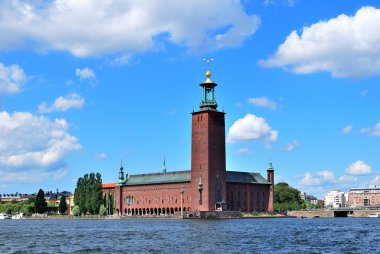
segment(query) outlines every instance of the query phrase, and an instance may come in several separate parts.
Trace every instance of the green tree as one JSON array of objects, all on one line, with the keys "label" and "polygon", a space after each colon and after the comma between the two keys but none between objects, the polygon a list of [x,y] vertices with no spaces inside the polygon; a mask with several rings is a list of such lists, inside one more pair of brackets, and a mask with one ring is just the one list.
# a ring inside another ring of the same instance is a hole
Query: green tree
[{"label": "green tree", "polygon": [[93,214],[99,214],[99,209],[103,201],[102,198],[102,190],[101,186],[102,184],[101,173],[89,173],[91,174],[86,174],[78,179],[76,188],[74,194],[74,202],[79,208],[81,213],[86,214],[86,213]]},{"label": "green tree", "polygon": [[72,210],[72,214],[75,216],[79,216],[80,214],[80,208],[78,206],[74,206]]},{"label": "green tree", "polygon": [[294,188],[290,186],[286,183],[284,182],[280,182],[275,185],[274,192],[274,202],[275,210],[293,210],[302,209],[306,208],[306,205],[302,199],[299,190]]},{"label": "green tree", "polygon": [[102,204],[100,207],[99,211],[99,215],[102,216],[106,216],[107,214],[107,208]]},{"label": "green tree", "polygon": [[44,197],[44,191],[41,189],[40,188],[36,196],[35,203],[35,212],[41,214],[45,213],[47,210],[47,203]]},{"label": "green tree", "polygon": [[59,213],[61,214],[65,214],[67,209],[67,205],[66,196],[64,195],[62,195],[60,199],[59,208]]}]

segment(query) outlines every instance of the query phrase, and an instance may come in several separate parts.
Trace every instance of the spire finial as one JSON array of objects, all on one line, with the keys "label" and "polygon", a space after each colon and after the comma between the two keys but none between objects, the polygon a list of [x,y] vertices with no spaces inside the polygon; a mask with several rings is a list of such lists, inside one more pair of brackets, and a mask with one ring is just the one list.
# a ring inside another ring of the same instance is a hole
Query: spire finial
[{"label": "spire finial", "polygon": [[166,173],[166,164],[165,155],[164,157],[163,168],[162,172]]},{"label": "spire finial", "polygon": [[207,71],[205,75],[206,75],[206,81],[203,83],[213,83],[210,79],[211,75],[210,68],[210,63],[215,59],[211,58],[209,59],[203,59],[203,61],[207,63]]},{"label": "spire finial", "polygon": [[270,153],[269,164],[268,169],[273,170],[272,159],[271,155]]}]

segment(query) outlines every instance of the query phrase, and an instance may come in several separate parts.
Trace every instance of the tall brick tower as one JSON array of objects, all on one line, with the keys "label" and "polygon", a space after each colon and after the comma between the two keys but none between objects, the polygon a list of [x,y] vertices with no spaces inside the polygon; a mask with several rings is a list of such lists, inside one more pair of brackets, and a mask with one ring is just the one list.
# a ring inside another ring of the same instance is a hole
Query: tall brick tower
[{"label": "tall brick tower", "polygon": [[269,212],[273,212],[274,210],[274,169],[272,165],[272,162],[270,162],[267,171],[267,181],[271,183],[269,193],[269,198],[267,210]]},{"label": "tall brick tower", "polygon": [[191,180],[192,190],[191,201],[193,210],[206,211],[220,210],[226,208],[225,204],[226,198],[226,166],[225,143],[225,113],[217,111],[217,105],[214,94],[214,89],[218,85],[210,80],[211,74],[209,69],[206,73],[206,81],[200,84],[202,88],[202,99],[199,111],[192,113],[192,139],[191,162]]}]

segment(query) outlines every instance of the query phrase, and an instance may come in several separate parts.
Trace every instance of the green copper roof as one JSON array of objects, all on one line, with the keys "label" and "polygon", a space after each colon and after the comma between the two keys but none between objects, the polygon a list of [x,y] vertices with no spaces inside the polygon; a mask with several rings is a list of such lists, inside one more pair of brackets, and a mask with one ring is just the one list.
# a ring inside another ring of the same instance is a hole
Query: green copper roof
[{"label": "green copper roof", "polygon": [[[136,185],[159,184],[171,183],[190,182],[191,180],[191,171],[176,171],[178,172],[155,173],[134,175],[130,175],[127,182],[123,185],[131,186]],[[259,184],[271,184],[259,173],[241,172],[231,171],[227,171],[226,178],[227,183],[236,183]]]},{"label": "green copper roof", "polygon": [[231,171],[227,171],[226,178],[227,183],[250,183],[255,184],[253,183],[260,184],[271,184],[259,173],[241,172]]},{"label": "green copper roof", "polygon": [[171,183],[186,182],[190,182],[191,176],[190,171],[177,171],[177,172],[155,173],[146,174],[134,175],[130,175],[128,181],[124,184],[127,185],[136,185],[157,184]]}]

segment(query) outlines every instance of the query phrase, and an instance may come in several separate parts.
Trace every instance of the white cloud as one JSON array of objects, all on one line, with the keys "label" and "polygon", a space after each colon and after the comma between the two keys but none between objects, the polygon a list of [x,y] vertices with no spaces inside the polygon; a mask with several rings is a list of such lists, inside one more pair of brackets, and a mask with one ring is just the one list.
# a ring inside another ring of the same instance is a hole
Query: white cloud
[{"label": "white cloud", "polygon": [[252,154],[255,152],[253,151],[249,148],[245,147],[243,148],[242,148],[236,151],[235,153],[238,154]]},{"label": "white cloud", "polygon": [[86,79],[95,79],[95,74],[92,69],[86,67],[86,68],[81,69],[77,68],[76,71],[76,76],[80,78],[81,79],[85,80]]},{"label": "white cloud", "polygon": [[100,159],[104,159],[108,157],[107,154],[103,153],[98,153],[100,154],[96,154],[95,157],[95,158]]},{"label": "white cloud", "polygon": [[353,126],[352,125],[348,125],[342,129],[342,133],[345,134],[350,134],[352,132],[353,128]]},{"label": "white cloud", "polygon": [[376,175],[371,181],[372,186],[373,185],[375,185],[379,186],[380,184],[380,175]]},{"label": "white cloud", "polygon": [[363,97],[367,96],[368,94],[368,90],[363,90],[361,91],[360,92],[360,96]]},{"label": "white cloud", "polygon": [[350,183],[355,182],[356,182],[358,178],[356,176],[348,175],[341,175],[343,176],[339,177],[337,181],[342,184]]},{"label": "white cloud", "polygon": [[252,114],[247,114],[244,118],[238,119],[229,129],[227,137],[227,142],[232,143],[243,141],[262,140],[268,145],[272,142],[276,141],[278,137],[278,131],[271,128],[265,120],[264,118],[258,117]]},{"label": "white cloud", "polygon": [[378,25],[380,22],[380,10],[372,7],[363,7],[356,12],[355,16],[340,15],[327,21],[321,21],[308,27],[304,27],[300,35],[295,31],[291,32],[284,43],[280,45],[276,53],[268,59],[259,62],[262,66],[271,67],[282,67],[296,73],[306,74],[323,71],[330,72],[333,77],[345,77],[352,78],[365,77],[378,74],[380,71],[380,34],[378,31]]},{"label": "white cloud", "polygon": [[359,131],[362,133],[367,133],[371,136],[378,137],[380,137],[380,122],[379,122],[372,128],[363,128]]},{"label": "white cloud", "polygon": [[30,183],[36,183],[48,180],[60,180],[64,178],[67,174],[69,169],[65,168],[59,168],[59,169],[51,171],[40,171],[36,170],[26,171],[21,171],[9,172],[0,170],[0,175],[1,179],[0,181],[7,183],[17,182]]},{"label": "white cloud", "polygon": [[38,106],[38,109],[40,113],[61,112],[67,111],[68,110],[72,108],[78,108],[76,109],[82,108],[85,102],[85,99],[74,93],[64,97],[62,96],[58,97],[51,106],[47,106],[46,102],[44,102]]},{"label": "white cloud", "polygon": [[275,102],[271,100],[266,97],[262,96],[264,97],[250,98],[248,99],[249,103],[256,105],[256,106],[268,108],[272,110],[274,110],[278,107],[277,106],[276,102]]},{"label": "white cloud", "polygon": [[334,172],[330,171],[321,171],[314,174],[309,173],[311,172],[306,172],[302,178],[300,182],[302,185],[313,186],[318,186],[328,181],[330,181],[328,182],[334,181],[335,177],[334,176]]},{"label": "white cloud", "polygon": [[59,179],[65,176],[67,172],[65,158],[68,154],[81,148],[76,138],[68,133],[69,124],[63,119],[56,119],[52,121],[45,117],[41,116],[34,116],[28,112],[15,112],[11,114],[4,111],[0,113],[0,182],[11,181],[28,181],[33,182],[39,177],[50,176],[54,179]]},{"label": "white cloud", "polygon": [[286,6],[293,7],[295,4],[296,0],[263,0],[263,5],[268,7],[269,6],[275,6],[281,4],[285,5]]},{"label": "white cloud", "polygon": [[372,172],[372,168],[368,165],[362,161],[360,160],[358,160],[351,165],[345,170],[346,172],[347,173],[351,175],[366,175],[371,173]]},{"label": "white cloud", "polygon": [[26,81],[26,77],[23,70],[18,65],[14,65],[6,66],[1,63],[0,64],[0,95],[3,95],[17,93],[21,91],[22,84],[23,85]]},{"label": "white cloud", "polygon": [[257,16],[247,14],[240,1],[222,0],[198,0],[186,2],[186,6],[180,1],[163,0],[159,1],[137,0],[128,1],[120,0],[111,0],[107,1],[99,0],[54,0],[50,1],[0,1],[0,33],[8,35],[0,37],[0,49],[8,49],[32,47],[39,51],[47,51],[51,50],[66,51],[78,57],[97,56],[112,54],[121,62],[128,61],[130,53],[151,51],[159,49],[169,42],[199,52],[216,50],[240,45],[257,30],[260,21]]},{"label": "white cloud", "polygon": [[285,149],[287,152],[291,152],[297,147],[301,144],[300,143],[298,140],[294,140],[290,143],[286,144]]}]

